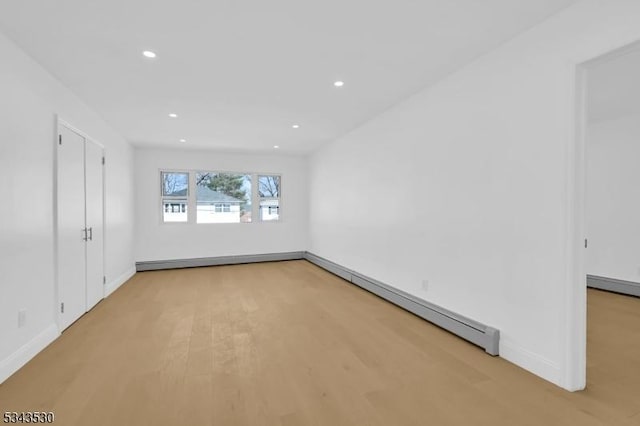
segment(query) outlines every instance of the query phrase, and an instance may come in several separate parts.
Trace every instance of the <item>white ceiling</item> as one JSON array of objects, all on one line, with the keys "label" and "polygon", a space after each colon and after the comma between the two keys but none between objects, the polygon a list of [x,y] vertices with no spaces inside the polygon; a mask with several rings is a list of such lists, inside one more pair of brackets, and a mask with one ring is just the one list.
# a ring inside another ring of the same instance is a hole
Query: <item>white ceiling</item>
[{"label": "white ceiling", "polygon": [[[271,150],[278,144],[281,152],[304,153],[340,136],[423,87],[428,85],[576,1],[573,0],[172,0],[3,0],[0,4],[0,29],[102,116],[126,138],[136,144],[260,151]],[[158,58],[151,61],[140,56],[143,49],[157,51]],[[345,80],[345,86],[339,89],[332,86],[335,80]],[[176,120],[167,117],[171,111],[180,115]],[[183,145],[178,141],[181,137],[189,141]],[[290,128],[295,123],[301,124],[299,129]]]},{"label": "white ceiling", "polygon": [[640,114],[640,47],[622,56],[613,58],[609,61],[598,65],[588,71],[588,117],[590,122],[595,122],[613,119],[632,114]]}]

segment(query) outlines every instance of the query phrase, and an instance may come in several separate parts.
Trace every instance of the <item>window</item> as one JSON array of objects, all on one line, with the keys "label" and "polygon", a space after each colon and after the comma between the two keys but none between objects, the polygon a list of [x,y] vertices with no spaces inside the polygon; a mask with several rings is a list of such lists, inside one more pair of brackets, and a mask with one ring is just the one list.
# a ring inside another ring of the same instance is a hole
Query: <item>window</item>
[{"label": "window", "polygon": [[[249,223],[253,221],[252,214],[254,205],[260,221],[276,221],[280,220],[281,175],[262,175],[247,173],[242,173],[199,171],[161,171],[161,211],[163,223],[188,223],[207,224],[230,223]],[[188,213],[191,205],[192,212]]]},{"label": "window", "polygon": [[231,205],[229,204],[215,204],[214,207],[214,212],[217,213],[222,213],[231,212]]},{"label": "window", "polygon": [[161,172],[162,190],[163,222],[188,222],[188,208],[189,186],[189,174],[184,172]]},{"label": "window", "polygon": [[259,211],[260,221],[275,221],[279,220],[279,214],[281,190],[281,177],[276,175],[260,175],[258,178]]},{"label": "window", "polygon": [[246,223],[251,222],[252,199],[251,175],[219,172],[196,172],[196,208],[197,212],[196,223]]}]

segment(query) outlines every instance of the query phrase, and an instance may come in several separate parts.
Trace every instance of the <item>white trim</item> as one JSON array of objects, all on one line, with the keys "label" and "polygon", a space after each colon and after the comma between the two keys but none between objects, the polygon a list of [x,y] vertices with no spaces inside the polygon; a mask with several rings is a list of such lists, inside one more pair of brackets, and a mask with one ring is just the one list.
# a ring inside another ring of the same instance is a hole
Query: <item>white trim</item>
[{"label": "white trim", "polygon": [[135,265],[116,278],[105,284],[104,288],[104,292],[105,298],[109,296],[121,286],[136,274],[136,270]]},{"label": "white trim", "polygon": [[[107,254],[107,191],[106,158],[106,154],[104,146],[102,152],[102,199],[102,232],[103,242],[102,253],[103,257],[102,262],[102,269],[103,281],[106,276]],[[106,297],[104,286],[103,285],[102,300]]]},{"label": "white trim", "polygon": [[584,244],[586,233],[585,221],[586,179],[585,173],[586,167],[587,93],[588,88],[587,81],[588,69],[626,55],[640,48],[640,41],[636,41],[619,48],[605,52],[595,57],[573,65],[571,71],[573,80],[570,89],[574,100],[573,119],[566,158],[567,165],[566,169],[567,235],[565,242],[566,268],[565,274],[566,282],[564,294],[564,308],[562,338],[564,352],[561,387],[571,391],[583,390],[586,386],[586,353],[587,337],[586,311],[587,297],[586,293],[587,281],[585,262],[586,254]]},{"label": "white trim", "polygon": [[53,238],[52,248],[53,254],[53,275],[54,293],[52,302],[54,315],[54,322],[59,330],[61,322],[58,310],[60,296],[58,275],[59,273],[59,262],[58,243],[59,239],[58,214],[58,170],[59,166],[58,155],[58,146],[61,135],[60,126],[63,122],[57,114],[56,117],[56,128],[54,136],[53,151],[53,174],[52,178],[53,212],[52,216]]},{"label": "white trim", "polygon": [[584,176],[585,160],[584,156],[586,120],[586,72],[580,64],[573,66],[571,71],[572,83],[569,88],[574,101],[574,105],[572,118],[574,125],[570,127],[570,133],[566,156],[566,218],[567,230],[565,244],[565,283],[563,297],[564,308],[562,317],[561,344],[563,345],[562,372],[558,383],[564,388],[571,391],[583,390],[586,385],[586,275],[584,269],[584,219],[585,181]]},{"label": "white trim", "polygon": [[61,125],[74,132],[81,136],[87,140],[89,140],[98,145],[104,150],[104,145],[86,133],[76,127],[72,125],[68,122],[62,119],[58,116],[57,121],[59,126]]},{"label": "white trim", "polygon": [[[191,196],[194,186],[192,185],[195,181],[192,177],[189,170],[169,169],[158,169],[159,187],[160,191],[158,200],[158,218],[160,225],[186,225],[190,223],[192,213]],[[171,197],[173,196],[165,197],[164,192],[163,173],[183,174],[187,174],[187,195],[184,197]],[[182,200],[186,198],[187,202],[187,221],[178,222],[166,221],[164,219],[164,200]]]},{"label": "white trim", "polygon": [[60,333],[58,327],[54,322],[46,328],[32,339],[6,358],[0,361],[0,384],[21,368],[51,343],[59,337]]},{"label": "white trim", "polygon": [[[282,217],[281,213],[282,209],[282,186],[283,178],[281,173],[263,174],[257,173],[255,177],[256,183],[257,209],[257,220],[261,223],[282,223]],[[278,197],[261,197],[259,193],[259,181],[260,177],[270,177],[272,176],[276,176],[279,178],[278,191]],[[278,200],[278,220],[262,220],[262,217],[260,213],[260,202],[264,200]]]},{"label": "white trim", "polygon": [[595,68],[600,65],[604,64],[633,53],[637,53],[640,48],[640,40],[637,40],[612,50],[608,50],[590,59],[584,61],[579,64],[582,68],[587,69]]},{"label": "white trim", "polygon": [[[55,323],[49,326],[20,348],[3,360],[0,361],[0,384],[8,378],[17,371],[60,336],[59,325]],[[135,265],[118,277],[105,285],[104,292],[106,298],[137,273]]]},{"label": "white trim", "polygon": [[501,357],[534,374],[558,386],[564,387],[562,383],[562,373],[559,365],[546,358],[541,356],[526,349],[517,344],[507,337],[502,334],[499,345],[500,347],[499,352]]}]

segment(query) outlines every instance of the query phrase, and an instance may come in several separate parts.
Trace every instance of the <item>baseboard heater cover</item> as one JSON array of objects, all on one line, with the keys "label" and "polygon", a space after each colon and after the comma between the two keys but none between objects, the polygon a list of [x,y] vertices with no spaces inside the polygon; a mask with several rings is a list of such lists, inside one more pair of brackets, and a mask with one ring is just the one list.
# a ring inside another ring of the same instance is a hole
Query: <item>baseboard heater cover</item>
[{"label": "baseboard heater cover", "polygon": [[349,269],[309,252],[304,252],[304,259],[368,291],[420,317],[484,349],[489,354],[495,356],[499,355],[499,344],[500,334],[498,330],[421,299],[376,280]]},{"label": "baseboard heater cover", "polygon": [[587,287],[609,291],[622,294],[640,297],[640,283],[599,276],[587,275]]},{"label": "baseboard heater cover", "polygon": [[299,260],[304,258],[304,251],[298,251],[296,252],[273,253],[267,254],[245,255],[214,257],[170,260],[136,262],[136,272],[173,269],[213,266],[266,262],[292,260]]}]

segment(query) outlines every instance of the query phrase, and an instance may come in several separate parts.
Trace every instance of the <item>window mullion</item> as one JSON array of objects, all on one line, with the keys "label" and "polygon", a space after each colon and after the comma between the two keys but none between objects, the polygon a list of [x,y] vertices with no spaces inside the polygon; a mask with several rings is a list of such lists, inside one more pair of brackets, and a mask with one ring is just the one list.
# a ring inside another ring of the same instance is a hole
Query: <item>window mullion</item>
[{"label": "window mullion", "polygon": [[258,178],[258,174],[252,174],[252,212],[253,222],[260,222],[259,212],[260,206],[260,199],[258,193],[258,187],[259,183]]},{"label": "window mullion", "polygon": [[196,196],[197,192],[196,181],[196,173],[190,170],[189,175],[188,200],[188,223],[192,224],[196,224],[197,207]]}]

